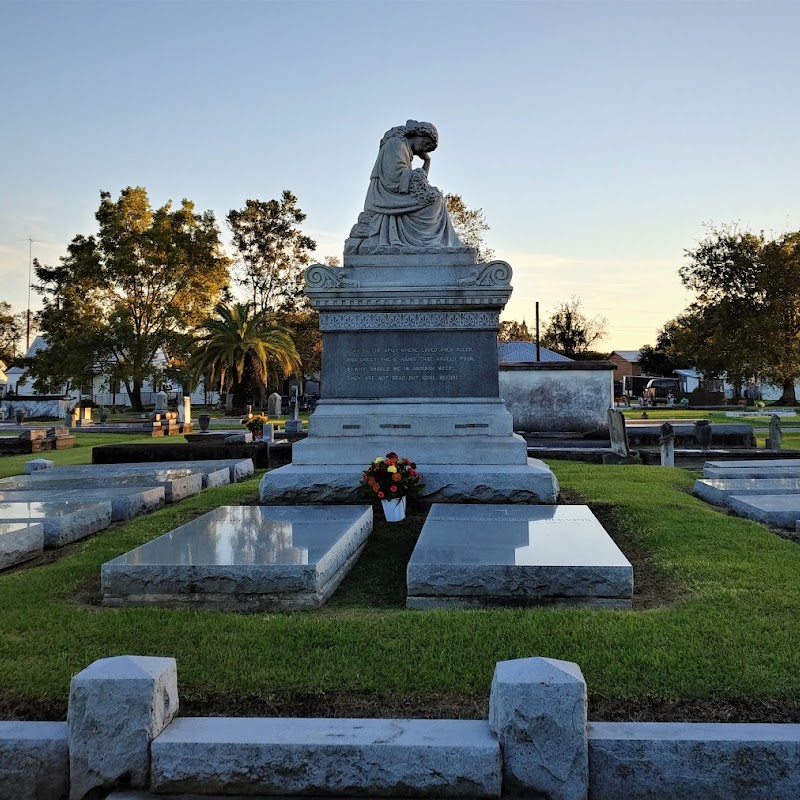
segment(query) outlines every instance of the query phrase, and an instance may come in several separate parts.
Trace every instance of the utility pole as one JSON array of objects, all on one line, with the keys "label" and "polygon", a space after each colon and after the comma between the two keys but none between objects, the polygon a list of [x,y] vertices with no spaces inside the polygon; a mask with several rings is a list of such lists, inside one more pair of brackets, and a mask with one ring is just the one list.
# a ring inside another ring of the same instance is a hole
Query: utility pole
[{"label": "utility pole", "polygon": [[27,307],[26,322],[26,356],[30,346],[31,322],[31,293],[32,271],[32,243],[41,243],[37,240],[33,240],[30,236],[27,239],[29,246],[29,262],[28,285]]}]

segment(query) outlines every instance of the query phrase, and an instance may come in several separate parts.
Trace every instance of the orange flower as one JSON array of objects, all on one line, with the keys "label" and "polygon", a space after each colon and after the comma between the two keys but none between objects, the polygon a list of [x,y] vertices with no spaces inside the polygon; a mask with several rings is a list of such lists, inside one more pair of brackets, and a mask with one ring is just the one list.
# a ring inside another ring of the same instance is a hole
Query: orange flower
[{"label": "orange flower", "polygon": [[392,476],[393,481],[396,482],[400,482],[402,479],[402,475],[399,473],[394,473]]}]

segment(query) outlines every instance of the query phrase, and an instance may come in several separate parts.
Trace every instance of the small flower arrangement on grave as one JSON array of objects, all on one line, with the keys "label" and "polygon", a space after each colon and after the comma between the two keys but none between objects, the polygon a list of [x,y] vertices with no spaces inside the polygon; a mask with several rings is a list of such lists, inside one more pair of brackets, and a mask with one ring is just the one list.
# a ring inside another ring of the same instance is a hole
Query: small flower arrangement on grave
[{"label": "small flower arrangement on grave", "polygon": [[262,415],[257,415],[243,422],[244,426],[252,433],[254,437],[261,437],[263,434],[263,430],[264,426],[268,419]]},{"label": "small flower arrangement on grave", "polygon": [[424,484],[420,482],[421,477],[417,471],[415,463],[407,458],[400,458],[395,452],[390,452],[384,457],[377,457],[362,474],[361,488],[364,493],[382,500],[392,500],[410,496],[416,498]]}]

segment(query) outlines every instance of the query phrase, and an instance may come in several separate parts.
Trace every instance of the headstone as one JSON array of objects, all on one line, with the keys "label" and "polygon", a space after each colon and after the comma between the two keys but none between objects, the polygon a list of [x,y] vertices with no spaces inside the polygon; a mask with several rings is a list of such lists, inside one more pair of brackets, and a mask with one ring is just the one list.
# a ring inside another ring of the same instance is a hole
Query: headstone
[{"label": "headstone", "polygon": [[697,420],[694,424],[694,434],[695,440],[700,447],[705,450],[709,448],[711,444],[713,431],[710,421],[706,420]]},{"label": "headstone", "polygon": [[40,458],[38,459],[33,459],[25,463],[25,474],[29,474],[46,469],[54,468],[54,462],[47,459]]},{"label": "headstone", "polygon": [[144,788],[148,785],[150,769],[150,745],[153,739],[166,728],[178,711],[177,671],[175,659],[137,656],[117,656],[96,661],[71,680],[68,713],[70,769],[70,800],[83,800],[87,795],[97,796],[121,783],[131,788]]},{"label": "headstone", "polygon": [[768,449],[775,450],[781,450],[782,444],[782,431],[780,417],[773,413],[770,418],[769,429],[769,438],[767,443]]},{"label": "headstone", "polygon": [[666,401],[666,405],[669,407],[673,407],[675,404],[675,399],[674,395],[670,392],[667,394]]},{"label": "headstone", "polygon": [[230,445],[245,444],[253,443],[253,434],[249,431],[245,431],[245,432],[233,434],[225,437],[224,444]]},{"label": "headstone", "polygon": [[40,441],[44,439],[46,435],[46,429],[38,428],[32,428],[21,433],[19,439],[27,441]]},{"label": "headstone", "polygon": [[489,726],[498,738],[503,752],[503,792],[514,796],[547,798],[551,800],[585,800],[588,794],[589,775],[587,725],[587,698],[585,681],[578,664],[546,658],[528,658],[497,663],[491,689],[489,715]]},{"label": "headstone", "polygon": [[665,422],[661,427],[661,435],[659,440],[661,461],[661,466],[675,467],[675,435],[673,427],[669,422]]},{"label": "headstone", "polygon": [[183,396],[181,402],[178,407],[178,421],[183,424],[190,423],[192,419],[191,412],[191,398],[188,396]]},{"label": "headstone", "polygon": [[155,413],[166,413],[167,409],[167,394],[163,391],[158,391],[155,396]]},{"label": "headstone", "polygon": [[232,410],[233,404],[233,395],[231,392],[227,392],[225,398],[225,410],[229,412]]},{"label": "headstone", "polygon": [[268,397],[267,406],[267,414],[270,419],[279,419],[281,416],[282,406],[281,397],[276,391]]},{"label": "headstone", "polygon": [[608,415],[609,429],[612,454],[625,458],[630,457],[630,452],[627,433],[625,426],[625,417],[620,411],[613,409],[608,409]]}]

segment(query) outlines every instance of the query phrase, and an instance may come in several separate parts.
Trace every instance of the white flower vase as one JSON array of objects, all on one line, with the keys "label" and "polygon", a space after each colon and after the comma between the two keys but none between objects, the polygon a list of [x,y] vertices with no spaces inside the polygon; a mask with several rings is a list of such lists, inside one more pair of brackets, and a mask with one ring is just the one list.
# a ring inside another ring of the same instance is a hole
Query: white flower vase
[{"label": "white flower vase", "polygon": [[406,497],[404,496],[398,499],[388,500],[381,500],[385,517],[387,522],[398,522],[404,520],[406,513]]}]

